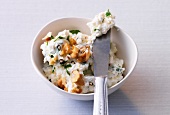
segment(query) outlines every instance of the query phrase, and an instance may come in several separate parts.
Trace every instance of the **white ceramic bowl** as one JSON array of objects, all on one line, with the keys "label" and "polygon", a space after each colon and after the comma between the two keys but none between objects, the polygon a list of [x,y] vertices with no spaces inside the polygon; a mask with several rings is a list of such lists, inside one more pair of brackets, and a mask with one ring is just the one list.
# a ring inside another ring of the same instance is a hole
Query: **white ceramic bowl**
[{"label": "white ceramic bowl", "polygon": [[[43,65],[43,57],[42,52],[40,48],[40,45],[43,43],[42,38],[50,31],[52,32],[54,36],[58,34],[57,33],[65,29],[72,29],[70,30],[76,29],[80,30],[83,33],[90,35],[90,31],[87,25],[85,24],[90,21],[91,21],[91,19],[81,18],[64,18],[60,19],[57,19],[47,24],[39,31],[34,40],[32,44],[31,51],[31,60],[34,67],[34,68],[39,75],[45,82],[45,83],[53,89],[54,89],[54,91],[66,97],[78,100],[92,100],[94,95],[93,93],[87,94],[75,94],[66,92],[63,90],[57,87],[46,79],[42,69]],[[119,28],[119,31],[116,30],[118,29],[113,28],[112,31],[111,39],[113,39],[114,43],[116,43],[118,51],[117,54],[118,57],[123,59],[125,63],[125,67],[126,69],[124,72],[124,78],[118,83],[110,88],[109,87],[108,93],[110,94],[112,93],[123,85],[123,84],[129,76],[133,70],[136,64],[137,60],[137,48],[134,42],[131,37],[124,32]]]}]

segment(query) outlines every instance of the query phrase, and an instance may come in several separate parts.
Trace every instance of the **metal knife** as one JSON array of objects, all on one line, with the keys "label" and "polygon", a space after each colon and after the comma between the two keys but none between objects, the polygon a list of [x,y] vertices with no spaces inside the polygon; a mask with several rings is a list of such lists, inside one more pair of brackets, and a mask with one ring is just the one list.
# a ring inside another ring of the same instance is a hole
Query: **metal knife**
[{"label": "metal knife", "polygon": [[110,30],[106,33],[108,34],[103,35],[100,37],[96,38],[93,45],[93,57],[94,67],[95,85],[94,100],[93,111],[93,115],[108,115],[108,101],[107,86],[107,82],[108,68],[109,60],[110,44],[110,40],[111,30]]}]

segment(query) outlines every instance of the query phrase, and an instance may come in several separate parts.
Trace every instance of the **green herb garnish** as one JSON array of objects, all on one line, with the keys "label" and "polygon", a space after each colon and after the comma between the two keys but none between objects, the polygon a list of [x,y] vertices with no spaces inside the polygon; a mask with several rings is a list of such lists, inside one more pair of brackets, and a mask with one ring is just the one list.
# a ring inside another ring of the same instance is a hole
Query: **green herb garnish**
[{"label": "green herb garnish", "polygon": [[106,13],[106,17],[110,16],[111,14],[108,8],[108,11]]},{"label": "green herb garnish", "polygon": [[69,41],[69,37],[71,36],[67,36],[67,40]]},{"label": "green herb garnish", "polygon": [[54,42],[58,40],[58,39],[57,37],[54,41]]},{"label": "green herb garnish", "polygon": [[58,40],[59,39],[64,39],[64,37],[60,36],[54,40],[54,42]]},{"label": "green herb garnish", "polygon": [[52,73],[54,73],[54,69],[53,68]]},{"label": "green herb garnish", "polygon": [[77,30],[70,30],[70,33],[75,34],[77,34],[81,31]]},{"label": "green herb garnish", "polygon": [[68,65],[64,65],[65,70],[66,69],[73,66],[70,65],[72,64],[66,64]]},{"label": "green herb garnish", "polygon": [[116,71],[119,72],[120,70],[120,68],[117,68]]},{"label": "green herb garnish", "polygon": [[55,66],[52,71],[53,74],[55,70]]},{"label": "green herb garnish", "polygon": [[46,43],[47,47],[48,45],[48,40]]},{"label": "green herb garnish", "polygon": [[95,32],[97,30],[100,31],[100,29],[94,29]]},{"label": "green herb garnish", "polygon": [[61,36],[57,37],[60,39],[64,39],[65,38]]},{"label": "green herb garnish", "polygon": [[70,75],[70,72],[66,69],[67,74]]},{"label": "green herb garnish", "polygon": [[67,64],[65,63],[60,65],[64,66],[64,68],[65,68],[68,75],[70,75],[70,72],[66,69],[73,66],[70,65],[72,64]]},{"label": "green herb garnish", "polygon": [[51,39],[55,39],[54,38],[51,34]]}]

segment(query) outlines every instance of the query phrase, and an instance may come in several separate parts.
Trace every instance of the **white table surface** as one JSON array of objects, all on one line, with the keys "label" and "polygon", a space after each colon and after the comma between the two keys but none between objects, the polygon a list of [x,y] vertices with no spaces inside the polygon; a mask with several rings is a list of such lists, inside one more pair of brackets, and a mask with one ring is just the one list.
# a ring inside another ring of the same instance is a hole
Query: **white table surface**
[{"label": "white table surface", "polygon": [[30,52],[31,44],[36,34],[42,26],[44,26],[47,22],[57,18],[74,16],[79,17],[86,17],[93,18],[94,15],[109,8],[116,16],[116,24],[126,31],[134,40],[138,46],[139,56],[138,62],[134,72],[131,75],[125,84],[118,90],[109,96],[109,107],[110,115],[170,115],[170,0],[117,0],[97,1],[93,0],[91,3],[86,0],[42,0],[4,0],[0,0],[0,7],[0,64],[1,62],[0,71],[0,115],[37,115],[42,114],[47,115],[92,115],[93,101],[77,101],[66,98],[56,93],[45,84],[39,77],[33,68],[30,59]]}]

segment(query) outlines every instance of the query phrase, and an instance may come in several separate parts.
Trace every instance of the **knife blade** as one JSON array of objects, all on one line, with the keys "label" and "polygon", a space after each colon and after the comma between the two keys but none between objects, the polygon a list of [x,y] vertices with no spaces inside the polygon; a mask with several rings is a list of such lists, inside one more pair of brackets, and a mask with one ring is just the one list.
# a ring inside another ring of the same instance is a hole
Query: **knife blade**
[{"label": "knife blade", "polygon": [[93,45],[93,59],[94,67],[95,85],[94,100],[93,111],[93,115],[108,115],[108,99],[107,88],[107,84],[108,66],[109,60],[110,44],[110,40],[111,30],[110,30],[106,33],[108,34],[103,35],[95,40],[94,44]]},{"label": "knife blade", "polygon": [[109,59],[110,45],[110,37],[111,31],[110,29],[107,33],[107,34],[102,35],[101,37],[97,38],[96,39],[93,45],[93,54],[94,70],[94,76],[102,76],[107,75],[108,71],[108,63]]}]

